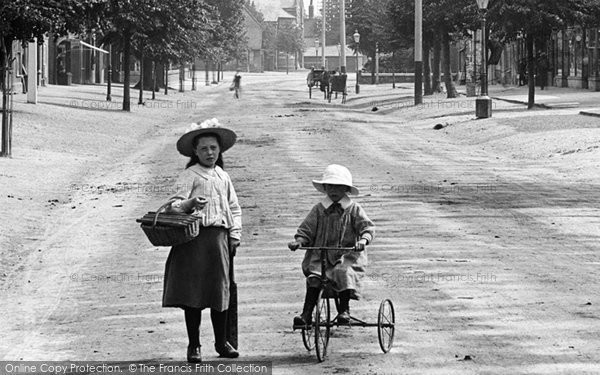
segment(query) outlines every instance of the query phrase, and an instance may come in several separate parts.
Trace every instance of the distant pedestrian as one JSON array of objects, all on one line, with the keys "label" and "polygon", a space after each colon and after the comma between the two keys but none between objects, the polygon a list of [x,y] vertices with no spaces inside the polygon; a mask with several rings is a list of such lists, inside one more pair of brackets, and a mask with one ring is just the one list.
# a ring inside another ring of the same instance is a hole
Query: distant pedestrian
[{"label": "distant pedestrian", "polygon": [[234,98],[239,99],[241,96],[241,78],[242,78],[238,71],[235,72],[237,73],[235,73],[232,85],[234,92]]},{"label": "distant pedestrian", "polygon": [[184,309],[188,339],[187,362],[201,362],[201,357],[199,336],[202,310],[209,307],[215,339],[215,348],[220,357],[235,358],[240,355],[226,339],[227,325],[227,315],[230,298],[230,278],[229,274],[230,258],[234,256],[240,243],[241,229],[241,209],[230,177],[223,169],[222,153],[233,146],[236,140],[236,135],[233,131],[221,127],[215,118],[193,126],[177,141],[177,148],[179,152],[190,159],[176,186],[178,190],[172,199],[176,200],[170,206],[170,211],[190,213],[200,217],[202,221],[200,233],[193,241],[172,247],[166,262],[162,307],[178,307]]},{"label": "distant pedestrian", "polygon": [[[294,240],[287,245],[293,252],[302,246],[315,247],[356,247],[356,251],[327,251],[326,257],[327,261],[326,275],[332,282],[333,289],[339,293],[338,322],[344,324],[349,323],[349,299],[359,299],[361,291],[361,279],[364,275],[367,263],[366,246],[372,241],[374,233],[374,225],[360,205],[349,198],[347,194],[358,195],[358,189],[352,185],[352,175],[348,169],[340,165],[333,164],[326,167],[322,180],[313,180],[313,186],[320,192],[326,195],[319,203],[315,205],[299,227]],[[294,325],[310,325],[312,312],[317,301],[321,285],[320,280],[321,273],[320,250],[307,250],[302,263],[302,270],[306,278],[306,294],[302,313],[293,320]]]}]

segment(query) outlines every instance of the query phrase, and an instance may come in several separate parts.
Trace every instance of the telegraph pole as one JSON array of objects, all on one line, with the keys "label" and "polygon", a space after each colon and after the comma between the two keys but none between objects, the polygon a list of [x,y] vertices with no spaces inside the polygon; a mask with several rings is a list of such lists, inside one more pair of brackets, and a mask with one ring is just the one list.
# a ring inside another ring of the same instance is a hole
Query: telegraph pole
[{"label": "telegraph pole", "polygon": [[345,14],[345,0],[340,0],[340,58],[340,74],[346,74],[346,37]]},{"label": "telegraph pole", "polygon": [[326,17],[325,0],[323,0],[322,3],[322,24],[321,37],[322,59],[322,65],[323,69],[327,69],[326,62],[326,54],[325,50],[326,46]]}]

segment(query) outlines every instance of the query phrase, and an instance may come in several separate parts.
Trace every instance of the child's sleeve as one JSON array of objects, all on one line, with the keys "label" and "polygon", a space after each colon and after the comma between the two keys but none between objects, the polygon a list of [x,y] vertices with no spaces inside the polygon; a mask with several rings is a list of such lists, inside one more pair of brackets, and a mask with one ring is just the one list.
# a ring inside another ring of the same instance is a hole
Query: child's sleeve
[{"label": "child's sleeve", "polygon": [[233,225],[229,231],[229,237],[239,240],[241,239],[242,225],[242,213],[234,187],[232,182],[230,178],[228,178],[228,193],[228,201],[231,212],[233,219]]},{"label": "child's sleeve", "polygon": [[356,208],[357,210],[355,220],[355,232],[358,233],[358,239],[367,239],[367,244],[371,243],[374,237],[375,232],[375,228],[374,224],[368,217],[365,211],[360,205],[356,204]]},{"label": "child's sleeve", "polygon": [[187,171],[189,170],[184,170],[179,176],[174,186],[175,193],[169,199],[174,201],[168,208],[167,206],[167,211],[176,212],[183,212],[180,206],[183,201],[190,198],[193,189],[194,179],[192,175]]},{"label": "child's sleeve", "polygon": [[303,246],[313,246],[315,239],[318,220],[318,214],[317,205],[315,205],[299,227],[295,236],[296,241],[302,242]]}]

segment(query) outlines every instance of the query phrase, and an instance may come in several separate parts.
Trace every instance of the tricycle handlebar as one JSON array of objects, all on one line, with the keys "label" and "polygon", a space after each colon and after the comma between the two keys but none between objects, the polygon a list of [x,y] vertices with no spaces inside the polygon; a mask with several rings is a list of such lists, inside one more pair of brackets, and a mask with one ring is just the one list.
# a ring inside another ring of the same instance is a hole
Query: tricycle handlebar
[{"label": "tricycle handlebar", "polygon": [[316,250],[335,251],[341,250],[344,251],[356,251],[356,247],[300,247],[299,250]]}]

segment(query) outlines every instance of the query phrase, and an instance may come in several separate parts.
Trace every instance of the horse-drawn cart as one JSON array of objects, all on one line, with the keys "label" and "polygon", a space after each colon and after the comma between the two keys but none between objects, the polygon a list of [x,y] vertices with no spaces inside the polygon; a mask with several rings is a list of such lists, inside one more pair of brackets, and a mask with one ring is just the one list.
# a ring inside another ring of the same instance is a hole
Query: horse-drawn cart
[{"label": "horse-drawn cart", "polygon": [[345,73],[340,75],[331,75],[330,77],[329,88],[327,92],[327,96],[328,102],[331,102],[331,96],[332,92],[335,92],[335,97],[337,98],[338,93],[342,93],[342,104],[346,103],[347,90],[346,86],[347,76]]},{"label": "horse-drawn cart", "polygon": [[[322,70],[311,70],[308,75],[307,78],[307,85],[309,89],[309,98],[312,98],[312,89],[313,87],[320,88],[324,87],[322,83],[322,82],[327,76],[326,71]],[[325,91],[322,88],[321,91]]]},{"label": "horse-drawn cart", "polygon": [[309,98],[312,98],[312,91],[313,87],[318,87],[324,94],[324,98],[330,102],[331,102],[331,94],[335,92],[335,98],[337,98],[338,93],[342,93],[342,104],[346,103],[347,90],[346,86],[347,76],[346,74],[337,75],[335,71],[317,70],[315,69],[310,71],[307,77],[307,85],[309,89]]}]

